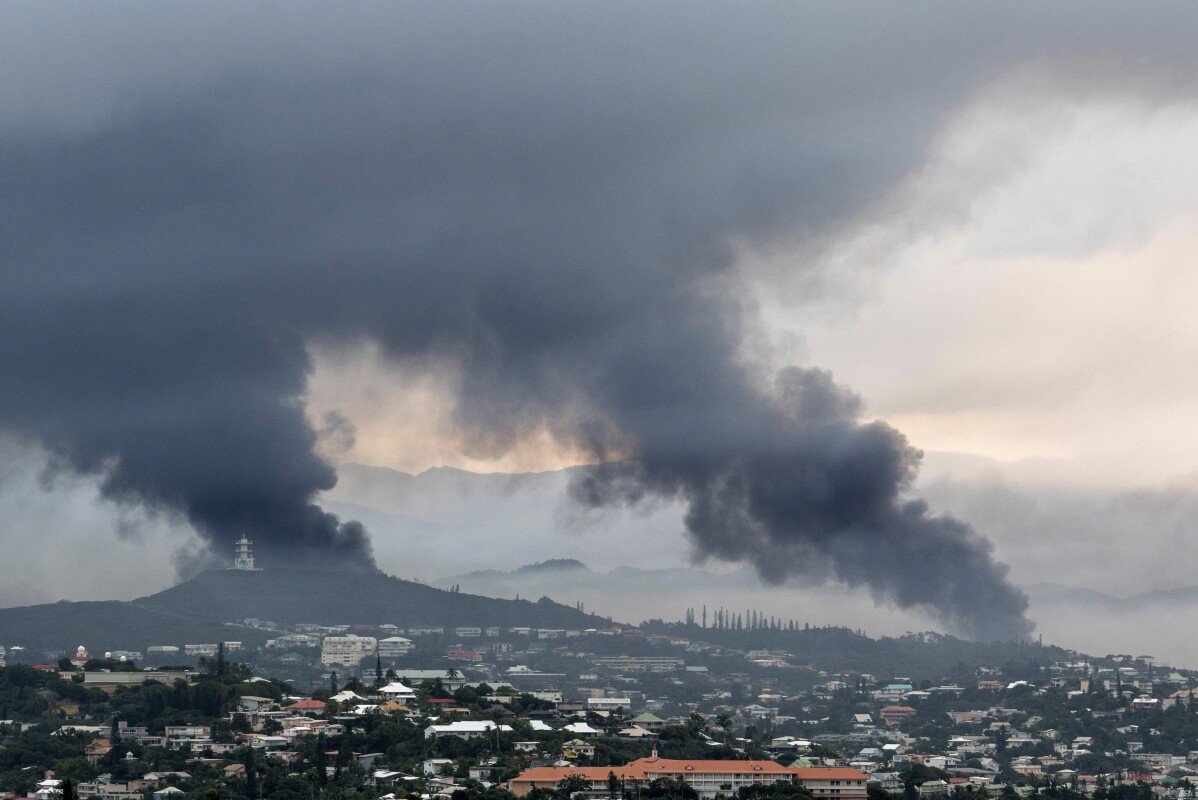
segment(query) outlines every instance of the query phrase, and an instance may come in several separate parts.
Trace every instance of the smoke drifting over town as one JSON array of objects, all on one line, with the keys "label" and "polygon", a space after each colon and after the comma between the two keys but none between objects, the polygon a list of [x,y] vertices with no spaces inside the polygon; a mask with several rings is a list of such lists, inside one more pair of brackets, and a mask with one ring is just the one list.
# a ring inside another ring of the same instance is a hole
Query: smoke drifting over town
[{"label": "smoke drifting over town", "polygon": [[[375,567],[363,526],[328,514],[314,500],[337,480],[304,413],[311,346],[373,341],[395,362],[428,364],[456,375],[454,416],[464,449],[498,454],[538,429],[603,463],[575,481],[572,494],[587,505],[622,504],[662,496],[687,502],[686,525],[699,555],[753,563],[768,580],[829,574],[888,603],[929,611],[954,629],[989,639],[1027,635],[1026,598],[1009,584],[986,539],[906,495],[920,457],[896,429],[862,418],[861,401],[820,370],[785,368],[775,376],[753,354],[754,311],[737,273],[737,252],[791,241],[816,242],[887,194],[917,165],[944,115],[993,80],[1033,64],[1070,82],[1135,58],[1136,80],[1169,74],[1171,54],[1189,52],[1171,25],[1123,20],[1117,9],[1026,9],[1023,20],[1005,19],[997,7],[879,6],[856,18],[835,6],[581,8],[436,4],[326,20],[300,6],[280,31],[248,10],[221,32],[163,10],[119,33],[119,18],[62,58],[114,78],[75,109],[55,106],[58,75],[23,74],[14,90],[41,99],[27,116],[5,115],[0,132],[0,374],[0,426],[47,449],[55,467],[100,476],[107,497],[183,516],[220,552],[246,531],[262,556],[302,564]],[[126,85],[114,56],[162,66]],[[1071,43],[1054,65],[1040,63],[1045,43]]]}]

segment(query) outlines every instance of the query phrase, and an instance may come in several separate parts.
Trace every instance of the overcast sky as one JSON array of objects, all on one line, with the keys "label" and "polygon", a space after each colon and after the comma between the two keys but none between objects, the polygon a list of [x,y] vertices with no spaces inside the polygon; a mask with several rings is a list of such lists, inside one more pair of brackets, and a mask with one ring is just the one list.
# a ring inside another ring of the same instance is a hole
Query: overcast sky
[{"label": "overcast sky", "polygon": [[[0,409],[3,443],[0,602],[142,594],[208,562],[242,528],[301,560],[369,564],[370,534],[314,505],[333,485],[336,464],[356,462],[414,472],[445,464],[481,471],[541,470],[617,459],[634,466],[621,474],[597,473],[571,490],[583,503],[624,506],[652,497],[690,507],[685,530],[662,531],[683,564],[694,556],[754,564],[767,579],[802,579],[807,557],[883,601],[926,610],[948,625],[984,627],[954,587],[934,597],[886,577],[925,544],[968,560],[1016,620],[1022,612],[1008,586],[1056,579],[1121,593],[1190,582],[1179,557],[1162,567],[1154,554],[1195,548],[1189,512],[1198,476],[1198,325],[1194,313],[1198,204],[1198,95],[1193,89],[1195,10],[1183,4],[1145,4],[1130,18],[1119,4],[881,7],[858,17],[841,4],[576,6],[524,4],[6,5],[0,15],[0,172],[8,191],[0,273],[9,285],[0,362],[10,385]],[[913,485],[906,443],[928,451],[978,455],[994,461],[940,459]],[[876,574],[852,566],[863,536],[884,544]],[[854,489],[831,500],[810,487],[840,481]],[[974,525],[974,534],[937,515],[945,510]],[[1067,577],[1044,559],[1070,558]],[[902,505],[922,492],[931,510]],[[130,550],[151,556],[131,571]]]}]

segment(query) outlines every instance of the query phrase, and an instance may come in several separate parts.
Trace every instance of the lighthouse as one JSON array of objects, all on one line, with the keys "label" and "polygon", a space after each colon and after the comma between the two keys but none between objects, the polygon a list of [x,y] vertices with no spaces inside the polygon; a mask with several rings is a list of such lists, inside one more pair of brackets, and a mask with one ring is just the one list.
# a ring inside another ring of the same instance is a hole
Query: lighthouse
[{"label": "lighthouse", "polygon": [[234,564],[234,569],[245,571],[257,571],[252,552],[252,542],[244,535],[236,542],[236,546]]}]

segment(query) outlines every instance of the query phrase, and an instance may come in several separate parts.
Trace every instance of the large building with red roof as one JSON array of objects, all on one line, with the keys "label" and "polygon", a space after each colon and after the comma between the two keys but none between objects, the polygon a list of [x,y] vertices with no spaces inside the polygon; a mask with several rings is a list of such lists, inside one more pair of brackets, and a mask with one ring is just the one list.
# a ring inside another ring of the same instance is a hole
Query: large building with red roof
[{"label": "large building with red roof", "polygon": [[610,776],[614,774],[622,782],[648,782],[662,778],[681,779],[696,791],[702,800],[713,798],[718,794],[734,794],[742,786],[783,781],[801,783],[818,798],[838,798],[842,800],[865,800],[868,776],[854,769],[817,767],[800,768],[786,767],[770,760],[727,760],[665,759],[654,756],[637,760],[623,766],[583,767],[539,767],[527,770],[511,780],[507,786],[514,795],[523,796],[535,788],[552,788],[567,777],[579,777],[591,783],[592,792],[607,795]]}]

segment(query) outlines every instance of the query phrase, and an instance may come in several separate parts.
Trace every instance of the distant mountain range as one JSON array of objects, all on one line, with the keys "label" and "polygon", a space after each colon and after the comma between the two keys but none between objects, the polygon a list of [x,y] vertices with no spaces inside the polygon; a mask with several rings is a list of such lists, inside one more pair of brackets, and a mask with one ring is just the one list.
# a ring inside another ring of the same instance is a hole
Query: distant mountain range
[{"label": "distant mountain range", "polygon": [[67,650],[83,643],[93,650],[142,649],[151,644],[178,644],[236,639],[257,643],[266,636],[252,627],[232,631],[225,623],[255,618],[283,623],[431,625],[529,626],[554,628],[606,626],[609,621],[550,601],[506,600],[448,591],[379,574],[330,572],[293,569],[269,569],[257,572],[213,569],[159,593],[127,602],[69,602],[0,609],[0,644],[43,650]]},{"label": "distant mountain range", "polygon": [[389,469],[347,463],[338,467],[338,485],[320,498],[322,505],[341,516],[362,521],[371,533],[376,556],[384,571],[428,581],[438,576],[559,559],[578,559],[597,568],[612,568],[633,560],[640,566],[675,564],[689,552],[679,504],[665,503],[635,511],[621,509],[587,510],[569,500],[568,484],[576,469],[514,474],[473,472],[450,468],[437,468],[413,475]]},{"label": "distant mountain range", "polygon": [[[606,571],[596,571],[577,559],[553,559],[506,570],[488,569],[444,577],[433,581],[433,585],[448,588],[453,586],[488,595],[507,595],[515,592],[548,594],[601,588],[609,592],[628,592],[670,581],[682,580],[739,592],[760,587],[753,570],[743,567],[729,572],[717,573],[695,568],[643,569],[625,566]],[[1162,608],[1175,609],[1198,605],[1198,585],[1160,590],[1120,597],[1089,588],[1053,583],[1039,583],[1024,587],[1034,610],[1057,606],[1075,606],[1099,608],[1114,612],[1133,612]]]},{"label": "distant mountain range", "polygon": [[1159,608],[1177,609],[1190,606],[1198,606],[1198,585],[1151,591],[1123,597],[1119,597],[1088,588],[1051,583],[1041,583],[1028,586],[1026,590],[1034,605],[1065,605],[1098,607],[1117,612],[1129,612]]}]

